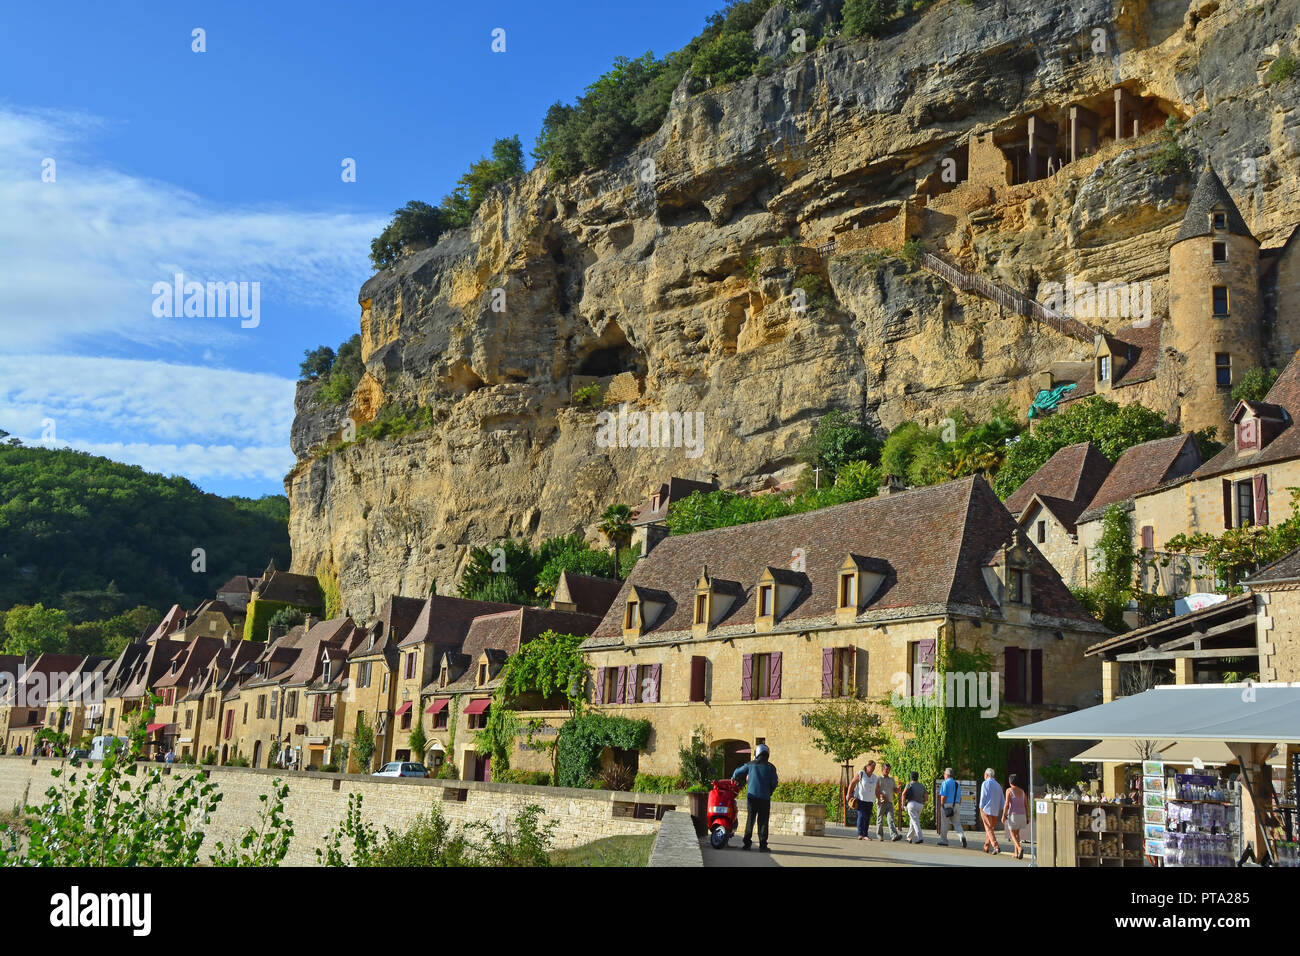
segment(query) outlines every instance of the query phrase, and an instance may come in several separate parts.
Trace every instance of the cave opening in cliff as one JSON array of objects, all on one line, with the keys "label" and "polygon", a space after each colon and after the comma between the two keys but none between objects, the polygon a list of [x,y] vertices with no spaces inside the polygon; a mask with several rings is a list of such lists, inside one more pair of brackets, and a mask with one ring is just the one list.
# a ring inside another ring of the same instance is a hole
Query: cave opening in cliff
[{"label": "cave opening in cliff", "polygon": [[610,320],[600,336],[580,357],[575,374],[602,377],[612,376],[624,372],[630,372],[638,376],[646,374],[647,366],[643,353],[630,344],[617,322]]}]

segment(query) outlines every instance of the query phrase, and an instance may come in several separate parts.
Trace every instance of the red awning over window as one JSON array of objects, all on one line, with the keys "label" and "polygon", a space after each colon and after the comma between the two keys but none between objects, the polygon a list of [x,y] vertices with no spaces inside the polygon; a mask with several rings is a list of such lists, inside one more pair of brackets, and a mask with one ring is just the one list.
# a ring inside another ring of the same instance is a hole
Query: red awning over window
[{"label": "red awning over window", "polygon": [[466,707],[464,712],[468,715],[475,715],[480,714],[487,710],[491,702],[491,698],[479,698],[471,701]]},{"label": "red awning over window", "polygon": [[399,707],[395,714],[396,717],[401,717],[411,709],[412,705],[410,701],[407,701]]},{"label": "red awning over window", "polygon": [[449,698],[443,698],[434,701],[425,711],[426,714],[437,714],[446,709],[450,703]]},{"label": "red awning over window", "polygon": [[147,733],[152,733],[164,729],[167,725],[164,723],[156,723],[147,725]]}]

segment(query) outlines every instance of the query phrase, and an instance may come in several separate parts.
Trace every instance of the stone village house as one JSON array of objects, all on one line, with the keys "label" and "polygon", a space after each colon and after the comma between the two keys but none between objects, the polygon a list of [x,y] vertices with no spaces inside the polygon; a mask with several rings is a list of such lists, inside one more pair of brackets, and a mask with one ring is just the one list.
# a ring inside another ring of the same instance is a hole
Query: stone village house
[{"label": "stone village house", "polygon": [[741,762],[757,743],[767,743],[786,778],[829,779],[839,776],[834,760],[814,749],[801,715],[823,698],[849,695],[875,699],[931,685],[937,643],[990,653],[999,675],[1001,704],[1018,724],[1097,702],[1100,683],[1096,672],[1079,666],[1085,648],[1108,632],[1076,602],[1051,564],[1022,531],[982,477],[976,477],[756,523],[667,538],[637,564],[608,613],[582,648],[595,677],[591,703],[601,712],[648,719],[654,724],[650,744],[638,757],[641,772],[676,773],[679,748],[699,726],[709,728],[710,743],[723,751],[727,770]]}]

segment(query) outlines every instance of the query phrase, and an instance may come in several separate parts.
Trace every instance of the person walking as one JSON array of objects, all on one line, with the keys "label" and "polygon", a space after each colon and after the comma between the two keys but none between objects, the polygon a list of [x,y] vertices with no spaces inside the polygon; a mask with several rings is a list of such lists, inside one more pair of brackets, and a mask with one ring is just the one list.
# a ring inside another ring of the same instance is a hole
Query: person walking
[{"label": "person walking", "polygon": [[891,776],[891,767],[890,763],[884,763],[878,779],[878,804],[876,820],[877,824],[877,838],[883,840],[883,830],[886,817],[891,834],[891,842],[901,840],[901,835],[896,825],[895,808],[895,801],[898,781]]},{"label": "person walking", "polygon": [[854,794],[857,800],[857,829],[858,839],[870,841],[869,829],[873,810],[879,795],[879,778],[875,773],[876,761],[868,761],[867,765],[859,773],[855,781]]},{"label": "person walking", "polygon": [[979,813],[985,832],[984,852],[998,855],[1000,851],[996,831],[1000,817],[1004,807],[1003,789],[996,779],[994,768],[986,768],[979,796]]},{"label": "person walking", "polygon": [[751,848],[753,832],[757,824],[760,852],[770,852],[768,844],[768,825],[770,814],[771,797],[779,782],[777,770],[770,762],[770,751],[766,744],[759,744],[755,749],[754,760],[738,768],[733,774],[732,780],[748,783],[746,800],[747,806],[746,825],[742,848],[747,851]]},{"label": "person walking", "polygon": [[907,842],[911,843],[920,844],[924,843],[921,825],[921,813],[928,796],[925,786],[920,783],[918,772],[914,771],[910,773],[910,781],[903,793],[902,800],[908,815],[909,823]]},{"label": "person walking", "polygon": [[953,775],[953,769],[945,768],[942,782],[939,789],[938,804],[938,828],[939,834],[938,845],[948,846],[947,835],[950,830],[954,830],[960,838],[963,849],[967,847],[967,838],[961,826],[959,806],[962,794],[960,786]]},{"label": "person walking", "polygon": [[1016,859],[1023,859],[1024,850],[1019,833],[1027,824],[1027,798],[1024,790],[1018,786],[1018,774],[1011,774],[1008,778],[1002,815],[1002,819],[1015,848],[1014,855]]}]

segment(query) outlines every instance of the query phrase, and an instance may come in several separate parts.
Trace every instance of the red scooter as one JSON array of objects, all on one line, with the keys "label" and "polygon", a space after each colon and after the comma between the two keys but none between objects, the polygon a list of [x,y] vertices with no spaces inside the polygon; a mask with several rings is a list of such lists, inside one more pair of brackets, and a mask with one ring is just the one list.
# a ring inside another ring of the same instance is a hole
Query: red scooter
[{"label": "red scooter", "polygon": [[715,849],[723,849],[736,830],[738,820],[737,797],[740,785],[733,779],[714,780],[713,787],[708,796],[706,818],[711,846]]}]

